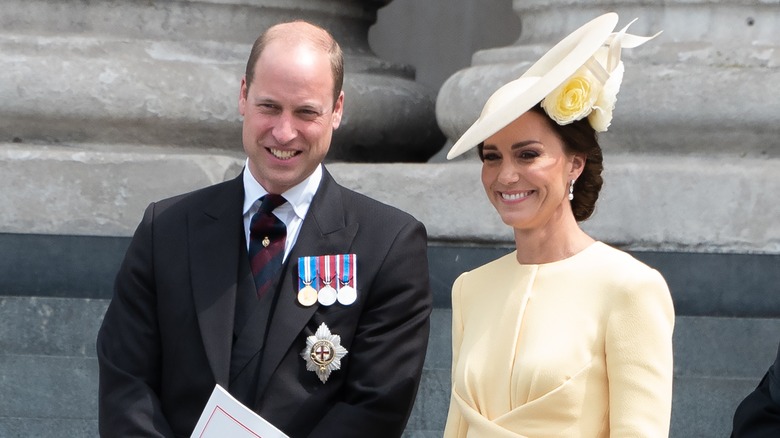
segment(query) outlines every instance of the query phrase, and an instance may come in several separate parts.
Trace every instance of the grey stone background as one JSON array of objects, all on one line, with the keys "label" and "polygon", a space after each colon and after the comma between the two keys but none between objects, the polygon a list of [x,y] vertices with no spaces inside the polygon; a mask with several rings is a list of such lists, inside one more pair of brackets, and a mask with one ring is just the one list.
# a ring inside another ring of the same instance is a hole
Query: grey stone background
[{"label": "grey stone background", "polygon": [[[631,30],[645,35],[663,27],[665,38],[630,59],[616,114],[616,132],[606,134],[606,185],[595,214],[583,227],[595,237],[625,249],[663,273],[669,283],[676,309],[674,394],[671,437],[728,437],[734,407],[757,383],[773,359],[780,336],[780,223],[777,123],[778,72],[780,53],[777,49],[780,0],[762,0],[641,2],[637,1],[511,0],[394,0],[379,10],[377,22],[367,34],[372,51],[405,75],[416,68],[416,84],[398,83],[407,91],[417,86],[438,100],[436,114],[448,123],[478,109],[489,93],[479,86],[458,94],[453,81],[478,71],[491,78],[516,68],[505,58],[539,49],[602,10],[621,9],[621,17],[642,17]],[[236,176],[244,162],[239,148],[191,145],[172,130],[144,143],[141,129],[129,136],[120,125],[107,134],[71,133],[69,142],[42,137],[32,143],[1,137],[20,123],[33,137],[36,130],[61,133],[86,121],[109,121],[113,113],[68,106],[68,102],[84,103],[84,95],[110,109],[109,102],[138,100],[122,83],[105,88],[107,95],[93,96],[94,90],[76,80],[92,67],[68,64],[64,75],[30,82],[31,64],[46,69],[62,60],[107,56],[132,46],[118,41],[103,47],[89,39],[64,37],[67,1],[49,1],[49,27],[26,25],[8,11],[30,4],[24,0],[5,0],[0,8],[0,296],[0,437],[96,436],[96,365],[93,340],[110,296],[113,276],[146,203]],[[432,331],[424,378],[406,437],[440,437],[449,397],[449,289],[456,275],[511,250],[511,232],[497,218],[478,184],[479,164],[471,157],[445,164],[440,152],[427,163],[358,164],[332,163],[328,166],[341,183],[410,212],[425,223],[430,235],[429,255],[435,300]],[[137,111],[143,117],[158,110],[165,123],[194,128],[186,133],[201,142],[236,140],[235,90],[243,65],[202,63],[213,81],[185,99],[177,89],[151,91]],[[91,23],[108,23],[122,1],[81,2],[92,10]],[[251,4],[249,0],[158,2],[160,11],[174,4],[199,4],[219,10],[219,4]],[[211,47],[221,56],[243,59],[244,41]],[[665,109],[677,107],[691,112],[671,121]],[[140,66],[137,72],[153,86],[157,80]],[[639,87],[660,78],[670,84],[662,87]],[[640,121],[648,128],[620,131],[619,126],[637,126]],[[734,140],[715,128],[724,126],[736,134]],[[182,105],[192,98],[202,113]],[[290,0],[287,6],[325,3]],[[251,37],[223,32],[231,40]],[[125,142],[111,140],[111,134],[127,136]],[[696,130],[713,127],[710,138]],[[213,53],[201,53],[204,59],[217,59]],[[635,145],[620,150],[622,140]],[[232,90],[223,101],[222,88]]]}]

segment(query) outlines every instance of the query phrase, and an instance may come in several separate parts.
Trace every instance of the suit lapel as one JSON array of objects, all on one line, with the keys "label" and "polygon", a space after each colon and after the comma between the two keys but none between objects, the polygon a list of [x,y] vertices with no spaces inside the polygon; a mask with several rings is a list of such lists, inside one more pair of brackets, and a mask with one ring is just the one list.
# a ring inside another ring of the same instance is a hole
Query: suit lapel
[{"label": "suit lapel", "polygon": [[261,364],[258,388],[258,401],[262,395],[271,377],[281,361],[292,345],[301,335],[302,331],[317,309],[318,304],[308,307],[301,306],[297,301],[298,282],[297,269],[298,257],[345,253],[349,249],[358,229],[358,224],[346,224],[345,216],[346,206],[343,201],[340,187],[325,169],[320,186],[313,199],[302,225],[300,233],[286,263],[276,306],[272,316]]},{"label": "suit lapel", "polygon": [[202,210],[193,210],[188,219],[189,240],[191,244],[191,275],[193,294],[200,330],[208,360],[217,383],[227,388],[228,383],[233,329],[233,320],[237,287],[248,287],[245,281],[238,282],[240,248],[244,244],[242,215],[243,195],[243,184],[241,176],[223,185],[223,189],[210,198]]}]

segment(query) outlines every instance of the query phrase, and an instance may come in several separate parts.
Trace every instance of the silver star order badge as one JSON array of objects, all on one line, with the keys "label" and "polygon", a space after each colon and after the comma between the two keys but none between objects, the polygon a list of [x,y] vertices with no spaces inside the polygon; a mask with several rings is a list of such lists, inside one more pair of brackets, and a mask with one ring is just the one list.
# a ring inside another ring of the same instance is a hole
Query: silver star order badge
[{"label": "silver star order badge", "polygon": [[323,322],[313,336],[308,336],[306,340],[306,346],[301,353],[301,357],[306,361],[306,368],[310,371],[315,371],[318,377],[323,384],[327,381],[332,371],[340,369],[341,365],[341,360],[348,352],[345,348],[340,345],[340,336],[331,334],[330,330]]}]

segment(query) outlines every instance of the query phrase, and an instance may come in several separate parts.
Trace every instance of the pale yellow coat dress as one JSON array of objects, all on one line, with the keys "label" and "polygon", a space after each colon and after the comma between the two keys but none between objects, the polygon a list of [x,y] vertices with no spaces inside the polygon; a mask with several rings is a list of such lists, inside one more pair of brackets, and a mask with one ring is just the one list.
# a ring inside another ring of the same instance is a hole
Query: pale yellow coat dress
[{"label": "pale yellow coat dress", "polygon": [[514,252],[460,276],[454,284],[452,293],[453,351],[451,402],[444,436],[481,438],[522,437],[536,438],[549,437],[668,437],[671,408],[673,368],[672,359],[673,305],[667,285],[660,274],[627,254],[598,241],[573,257],[552,263],[537,265],[520,265]]}]

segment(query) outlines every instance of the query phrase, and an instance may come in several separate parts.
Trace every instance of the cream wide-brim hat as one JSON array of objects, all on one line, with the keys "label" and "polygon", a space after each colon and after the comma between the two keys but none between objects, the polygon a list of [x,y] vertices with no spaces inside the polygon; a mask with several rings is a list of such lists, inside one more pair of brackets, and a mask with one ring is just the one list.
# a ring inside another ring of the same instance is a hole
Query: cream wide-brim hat
[{"label": "cream wide-brim hat", "polygon": [[479,144],[509,124],[529,110],[562,84],[587,62],[608,40],[618,22],[618,14],[611,12],[597,17],[574,31],[557,44],[528,69],[522,76],[502,86],[488,99],[479,117],[456,142],[447,154],[447,159],[453,159]]}]

